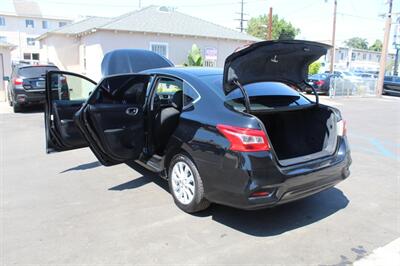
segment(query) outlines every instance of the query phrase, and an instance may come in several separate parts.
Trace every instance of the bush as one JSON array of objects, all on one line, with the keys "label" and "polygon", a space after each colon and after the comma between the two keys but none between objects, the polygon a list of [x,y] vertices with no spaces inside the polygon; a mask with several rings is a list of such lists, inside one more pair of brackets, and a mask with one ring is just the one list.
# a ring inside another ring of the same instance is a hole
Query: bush
[{"label": "bush", "polygon": [[309,75],[317,74],[319,71],[321,67],[321,63],[317,61],[313,62],[313,63],[309,65],[309,71],[308,69]]}]

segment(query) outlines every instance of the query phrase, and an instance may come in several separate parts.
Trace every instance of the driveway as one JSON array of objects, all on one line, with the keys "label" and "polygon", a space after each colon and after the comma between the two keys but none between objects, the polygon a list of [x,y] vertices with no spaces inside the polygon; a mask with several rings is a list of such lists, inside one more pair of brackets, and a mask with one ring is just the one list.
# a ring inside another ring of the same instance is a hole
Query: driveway
[{"label": "driveway", "polygon": [[3,103],[0,107],[1,161],[1,265],[44,264],[76,265],[159,264],[268,265],[272,264],[325,265],[347,265],[369,254],[374,250],[400,237],[400,189],[399,185],[400,161],[400,98],[385,97],[380,99],[374,98],[340,98],[325,101],[341,109],[347,125],[353,160],[350,177],[335,187],[306,199],[271,209],[256,211],[244,211],[213,204],[209,210],[194,216],[181,212],[174,204],[165,181],[137,167],[125,165],[102,167],[88,148],[47,155],[45,151],[43,116],[39,108],[28,113],[14,114]]}]

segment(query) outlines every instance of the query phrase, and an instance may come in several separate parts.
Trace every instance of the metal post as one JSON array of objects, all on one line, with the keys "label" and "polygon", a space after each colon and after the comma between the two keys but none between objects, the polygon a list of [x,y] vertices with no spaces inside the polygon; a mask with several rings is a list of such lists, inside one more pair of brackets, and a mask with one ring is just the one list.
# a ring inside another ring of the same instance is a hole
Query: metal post
[{"label": "metal post", "polygon": [[387,54],[391,24],[392,8],[393,1],[389,0],[389,8],[385,25],[385,29],[384,38],[381,54],[380,63],[380,68],[379,73],[376,90],[377,96],[381,96],[383,87],[385,72],[386,64]]},{"label": "metal post", "polygon": [[394,75],[397,76],[398,76],[398,63],[399,57],[398,59],[399,55],[399,49],[396,49],[396,52],[394,66]]}]

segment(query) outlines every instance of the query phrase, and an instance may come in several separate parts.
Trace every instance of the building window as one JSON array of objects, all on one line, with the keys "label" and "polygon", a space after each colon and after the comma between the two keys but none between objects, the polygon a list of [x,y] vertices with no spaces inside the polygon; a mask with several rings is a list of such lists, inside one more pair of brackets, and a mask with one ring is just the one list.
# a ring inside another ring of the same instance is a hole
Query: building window
[{"label": "building window", "polygon": [[216,67],[217,65],[217,61],[215,60],[206,59],[205,61],[204,59],[204,66],[207,67]]},{"label": "building window", "polygon": [[40,58],[39,54],[40,53],[32,53],[32,60],[39,60],[39,56]]},{"label": "building window", "polygon": [[363,60],[366,60],[367,58],[367,54],[365,53],[363,53]]},{"label": "building window", "polygon": [[48,21],[44,21],[46,20],[42,21],[42,28],[44,29],[48,29]]},{"label": "building window", "polygon": [[167,58],[168,58],[168,43],[157,43],[153,42],[155,43],[150,43],[150,50],[154,52]]},{"label": "building window", "polygon": [[0,43],[6,43],[7,41],[7,40],[6,36],[0,36]]},{"label": "building window", "polygon": [[23,56],[24,60],[31,60],[31,54],[29,53],[24,53]]},{"label": "building window", "polygon": [[355,61],[356,57],[356,53],[352,52],[351,59],[353,61]]},{"label": "building window", "polygon": [[58,23],[60,28],[61,27],[62,27],[66,25],[68,23],[66,22],[60,22]]},{"label": "building window", "polygon": [[27,45],[30,46],[34,46],[35,44],[35,39],[33,38],[27,38]]},{"label": "building window", "polygon": [[32,27],[30,28],[34,28],[34,21],[31,19],[27,19],[25,20],[26,28]]},{"label": "building window", "polygon": [[4,17],[0,17],[0,26],[5,26],[5,18]]}]

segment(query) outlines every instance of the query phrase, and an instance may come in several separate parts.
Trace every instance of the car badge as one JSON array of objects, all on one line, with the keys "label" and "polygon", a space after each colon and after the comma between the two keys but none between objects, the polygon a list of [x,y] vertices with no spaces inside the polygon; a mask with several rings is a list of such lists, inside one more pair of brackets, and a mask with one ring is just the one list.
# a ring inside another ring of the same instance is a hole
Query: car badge
[{"label": "car badge", "polygon": [[272,59],[271,57],[271,62],[276,63],[278,63],[277,56],[276,54]]}]

